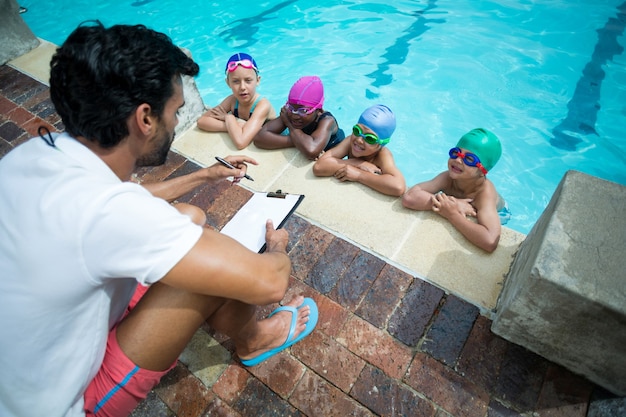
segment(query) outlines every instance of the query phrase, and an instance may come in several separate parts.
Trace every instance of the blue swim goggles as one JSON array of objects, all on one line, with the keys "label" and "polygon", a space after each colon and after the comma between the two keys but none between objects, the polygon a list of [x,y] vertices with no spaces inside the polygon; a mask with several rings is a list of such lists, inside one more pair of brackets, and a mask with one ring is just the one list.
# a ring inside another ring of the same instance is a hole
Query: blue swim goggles
[{"label": "blue swim goggles", "polygon": [[457,159],[458,157],[462,158],[465,165],[472,167],[478,167],[482,173],[486,175],[488,171],[484,167],[481,162],[478,156],[472,153],[466,152],[468,153],[463,153],[461,149],[457,147],[449,149],[449,157],[452,159]]},{"label": "blue swim goggles", "polygon": [[378,136],[372,133],[364,133],[361,127],[357,124],[353,126],[353,135],[361,137],[367,144],[374,145],[379,144],[383,146],[390,142],[390,138],[382,139],[378,138]]}]

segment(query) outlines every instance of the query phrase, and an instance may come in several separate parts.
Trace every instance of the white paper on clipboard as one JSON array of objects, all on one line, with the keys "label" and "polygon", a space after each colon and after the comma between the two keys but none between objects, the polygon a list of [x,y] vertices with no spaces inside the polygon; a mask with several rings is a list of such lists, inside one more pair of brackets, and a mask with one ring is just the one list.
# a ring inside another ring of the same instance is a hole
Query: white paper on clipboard
[{"label": "white paper on clipboard", "polygon": [[[304,197],[304,195],[294,194],[280,194],[281,197],[274,197],[270,196],[265,192],[256,192],[225,226],[222,228],[221,233],[230,236],[254,252],[262,252],[265,248],[265,227],[267,219],[272,219],[275,228],[279,228],[283,226],[288,217],[293,213]],[[271,196],[277,193],[270,193]]]}]

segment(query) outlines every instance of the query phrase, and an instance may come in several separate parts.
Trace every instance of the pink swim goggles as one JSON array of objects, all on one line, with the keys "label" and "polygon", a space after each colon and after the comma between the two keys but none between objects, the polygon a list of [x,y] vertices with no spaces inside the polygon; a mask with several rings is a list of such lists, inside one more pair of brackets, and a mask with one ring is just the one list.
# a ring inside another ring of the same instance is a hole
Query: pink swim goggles
[{"label": "pink swim goggles", "polygon": [[296,114],[300,116],[304,116],[312,114],[315,110],[319,108],[320,107],[314,106],[316,107],[302,106],[296,108],[294,104],[287,102],[285,105],[286,110],[292,113],[292,114]]},{"label": "pink swim goggles", "polygon": [[232,72],[236,70],[238,66],[249,69],[254,69],[256,73],[258,70],[253,61],[252,61],[248,59],[243,59],[241,60],[228,62],[226,69],[227,69],[227,72]]}]

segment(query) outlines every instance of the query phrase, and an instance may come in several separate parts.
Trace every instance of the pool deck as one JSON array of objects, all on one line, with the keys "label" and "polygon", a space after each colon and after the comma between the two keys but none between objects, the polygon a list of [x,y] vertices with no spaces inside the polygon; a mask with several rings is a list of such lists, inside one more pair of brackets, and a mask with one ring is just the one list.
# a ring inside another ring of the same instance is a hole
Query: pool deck
[{"label": "pool deck", "polygon": [[[147,182],[176,176],[213,163],[215,155],[248,154],[261,163],[248,171],[255,181],[236,186],[201,187],[180,199],[206,209],[209,226],[220,229],[255,191],[280,190],[307,195],[285,227],[290,233],[289,253],[293,264],[291,284],[286,300],[299,292],[316,299],[320,309],[320,324],[310,337],[255,368],[244,368],[233,354],[229,339],[206,328],[200,329],[174,368],[132,415],[136,416],[343,416],[348,415],[371,416],[584,416],[595,401],[613,396],[589,381],[491,333],[491,316],[511,261],[524,235],[504,227],[499,247],[492,255],[473,247],[445,221],[434,214],[413,212],[402,207],[399,199],[384,196],[358,184],[337,182],[332,178],[315,178],[311,171],[312,164],[293,149],[269,152],[252,147],[237,152],[225,134],[208,134],[193,127],[176,139],[166,165],[137,171],[137,180]],[[30,137],[42,123],[55,131],[63,127],[52,105],[47,88],[48,65],[54,46],[44,42],[40,47],[0,68],[0,157]],[[266,306],[259,313],[268,314],[274,306]]]}]

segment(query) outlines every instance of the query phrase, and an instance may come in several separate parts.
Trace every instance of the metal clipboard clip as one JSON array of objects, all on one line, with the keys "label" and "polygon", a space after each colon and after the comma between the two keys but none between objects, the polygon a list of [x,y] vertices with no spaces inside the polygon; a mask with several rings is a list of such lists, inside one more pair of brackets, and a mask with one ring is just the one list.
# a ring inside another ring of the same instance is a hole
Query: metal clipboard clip
[{"label": "metal clipboard clip", "polygon": [[282,190],[279,189],[274,192],[268,192],[267,195],[268,198],[282,198],[282,199],[286,198],[287,194],[288,193],[282,193]]}]

